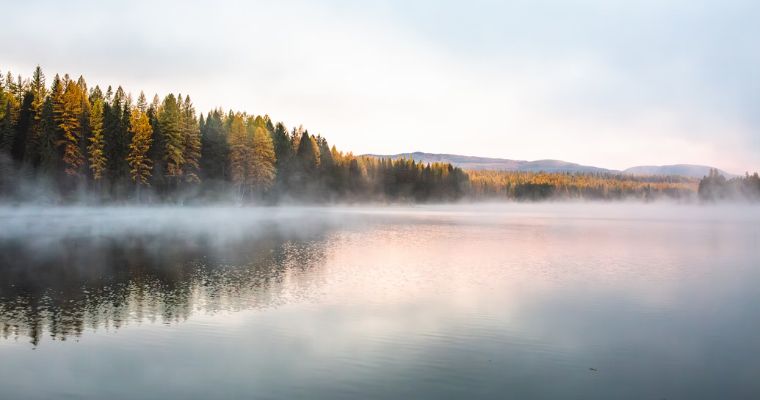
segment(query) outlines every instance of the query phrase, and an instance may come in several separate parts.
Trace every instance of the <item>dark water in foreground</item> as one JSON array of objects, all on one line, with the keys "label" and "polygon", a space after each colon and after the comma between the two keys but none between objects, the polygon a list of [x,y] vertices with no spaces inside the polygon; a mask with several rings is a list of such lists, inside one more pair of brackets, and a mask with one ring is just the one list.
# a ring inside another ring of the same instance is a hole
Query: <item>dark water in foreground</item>
[{"label": "dark water in foreground", "polygon": [[0,399],[86,398],[90,399],[355,398],[672,399],[751,399],[760,397],[760,208],[645,205],[541,205],[388,208],[276,209],[0,209]]}]

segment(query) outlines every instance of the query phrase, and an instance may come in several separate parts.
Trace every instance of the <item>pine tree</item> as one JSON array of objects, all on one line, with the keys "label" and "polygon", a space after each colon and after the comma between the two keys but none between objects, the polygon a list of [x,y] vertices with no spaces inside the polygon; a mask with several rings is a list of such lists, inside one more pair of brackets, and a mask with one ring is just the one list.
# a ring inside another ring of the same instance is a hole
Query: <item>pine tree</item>
[{"label": "pine tree", "polygon": [[80,150],[83,156],[83,164],[85,172],[88,168],[87,166],[88,160],[87,153],[87,149],[89,142],[88,138],[91,136],[90,126],[91,104],[89,98],[87,85],[83,77],[81,75],[76,83],[79,89],[81,109],[80,120],[81,132],[80,141]]},{"label": "pine tree", "polygon": [[326,172],[330,170],[334,165],[334,161],[332,155],[330,147],[326,139],[320,136],[316,140],[318,146],[319,158],[319,168]]},{"label": "pine tree", "polygon": [[[5,110],[6,90],[4,82],[0,78],[0,120],[2,120],[5,114],[4,115]],[[0,74],[1,78],[2,74]]]},{"label": "pine tree", "polygon": [[78,85],[72,81],[65,78],[67,82],[63,97],[63,104],[59,105],[60,119],[59,126],[62,131],[63,136],[60,142],[63,150],[63,154],[62,159],[65,165],[65,173],[70,176],[77,177],[81,176],[81,170],[84,163],[84,157],[81,150],[80,145],[82,138],[81,115],[83,110],[81,101],[82,95],[81,91]]},{"label": "pine tree", "polygon": [[201,171],[205,179],[210,180],[222,180],[226,178],[229,152],[229,146],[226,139],[224,123],[222,119],[222,113],[219,109],[208,113],[205,123],[201,132]]},{"label": "pine tree", "polygon": [[115,92],[111,95],[112,90],[109,88],[106,93],[106,102],[104,103],[103,122],[104,138],[105,142],[106,168],[108,178],[116,195],[128,178],[129,167],[126,158],[128,154],[130,141],[129,136],[129,120],[130,112],[128,102],[128,97],[120,85]]},{"label": "pine tree", "polygon": [[154,189],[160,192],[164,189],[165,177],[165,154],[166,144],[160,127],[159,114],[161,107],[161,102],[158,95],[154,95],[153,99],[148,108],[147,113],[152,129],[153,142],[150,148],[149,153],[153,168],[151,181]]},{"label": "pine tree", "polygon": [[290,162],[293,155],[293,148],[287,129],[282,122],[278,122],[275,127],[272,135],[274,149],[277,161],[277,166],[278,170],[285,166],[285,163]]},{"label": "pine tree", "polygon": [[140,186],[149,186],[149,181],[152,167],[152,163],[149,157],[149,151],[152,141],[152,130],[149,119],[145,112],[141,111],[139,106],[132,110],[130,127],[131,126],[132,139],[129,148],[129,154],[127,159],[130,167],[130,176],[133,182],[137,183],[138,191]]},{"label": "pine tree", "polygon": [[11,100],[6,100],[2,120],[0,120],[0,152],[7,153],[10,158],[10,155],[15,136],[15,131],[14,127],[15,123],[13,113],[14,115],[13,104]]},{"label": "pine tree", "polygon": [[339,172],[334,159],[332,150],[331,150],[327,141],[324,137],[319,136],[317,140],[320,158],[319,163],[320,184],[327,190],[331,192],[332,195],[334,191],[338,190],[339,184]]},{"label": "pine tree", "polygon": [[137,101],[136,106],[137,110],[141,112],[142,113],[147,113],[148,106],[145,94],[141,91]]},{"label": "pine tree", "polygon": [[242,115],[236,114],[231,117],[230,126],[228,137],[228,141],[230,150],[229,160],[230,164],[230,180],[237,189],[239,195],[242,196],[247,174],[248,158],[247,134]]},{"label": "pine tree", "polygon": [[262,192],[270,189],[274,182],[276,170],[275,169],[275,154],[271,136],[264,126],[256,126],[254,131],[253,140],[253,150],[251,160],[249,179],[252,186],[257,190]]},{"label": "pine tree", "polygon": [[177,183],[182,176],[182,169],[185,163],[184,154],[185,143],[181,128],[181,121],[180,108],[178,104],[177,99],[173,94],[166,96],[162,104],[159,114],[160,127],[165,144],[164,160],[166,169],[165,174],[168,179]]},{"label": "pine tree", "polygon": [[92,177],[95,182],[99,181],[103,178],[106,168],[107,162],[105,154],[105,140],[103,132],[103,116],[104,108],[103,99],[96,97],[93,104],[89,122],[91,134],[89,138],[89,144],[87,149],[89,161],[89,166],[92,173]]},{"label": "pine tree", "polygon": [[[109,192],[117,198],[124,197],[128,178],[137,185],[138,195],[143,186],[152,185],[160,195],[169,194],[182,182],[199,183],[201,175],[205,182],[199,193],[211,193],[209,183],[223,186],[230,181],[242,197],[255,193],[263,193],[319,196],[325,193],[335,195],[384,196],[388,198],[413,198],[419,200],[456,198],[473,191],[497,193],[501,192],[517,198],[543,198],[549,195],[575,196],[590,193],[607,198],[633,194],[655,195],[667,191],[688,191],[690,182],[634,182],[616,182],[603,177],[558,176],[549,174],[494,176],[479,174],[476,181],[470,183],[468,174],[448,164],[436,163],[426,165],[410,160],[394,160],[359,157],[330,148],[325,137],[310,135],[302,126],[289,132],[282,123],[274,124],[268,116],[251,116],[239,112],[215,110],[198,118],[189,97],[168,95],[161,104],[157,95],[149,106],[142,92],[133,108],[131,97],[119,86],[115,92],[109,87],[104,95],[97,85],[90,93],[82,76],[75,83],[67,75],[62,79],[56,74],[48,95],[41,69],[37,68],[29,81],[8,73],[0,81],[0,147],[11,156],[2,160],[4,167],[10,167],[12,160],[40,167],[39,171],[61,182],[61,175],[82,179],[83,171],[90,170],[94,182],[110,181]],[[760,178],[755,176],[721,182],[714,172],[702,182],[700,192],[734,192],[760,199]],[[276,180],[277,191],[270,191]],[[12,179],[1,179],[5,185]]]},{"label": "pine tree", "polygon": [[19,85],[23,88],[18,109],[16,113],[16,123],[14,127],[14,132],[11,153],[13,160],[20,164],[26,160],[26,150],[28,146],[29,131],[32,123],[34,114],[32,108],[32,104],[34,100],[33,93],[29,90],[27,81],[22,81],[19,76]]},{"label": "pine tree", "polygon": [[45,78],[39,65],[37,66],[33,74],[30,90],[33,96],[33,100],[31,106],[32,117],[27,137],[27,141],[25,153],[27,161],[34,167],[39,167],[41,160],[41,151],[43,131],[43,109],[47,95],[47,91],[45,85]]},{"label": "pine tree", "polygon": [[200,183],[199,162],[201,155],[201,140],[198,122],[196,118],[195,111],[189,96],[186,96],[181,107],[181,118],[182,134],[184,138],[184,146],[183,157],[185,162],[183,169],[184,178],[187,183]]},{"label": "pine tree", "polygon": [[17,85],[14,81],[10,70],[6,75],[2,98],[0,98],[0,115],[2,115],[0,122],[0,152],[7,153],[10,158],[12,156],[14,144],[16,141],[16,128],[19,118],[19,111],[21,104],[19,92],[17,89]]},{"label": "pine tree", "polygon": [[60,135],[58,125],[54,117],[53,98],[58,96],[56,93],[61,90],[61,85],[60,80],[54,79],[51,91],[51,95],[46,98],[42,108],[42,119],[41,124],[42,134],[40,140],[40,147],[39,151],[40,163],[40,168],[44,175],[51,176],[57,174],[60,157],[58,156],[57,146]]},{"label": "pine tree", "polygon": [[302,171],[301,172],[308,175],[312,174],[317,168],[319,164],[319,153],[318,146],[314,137],[310,136],[305,129],[302,134],[296,154],[299,163]]}]

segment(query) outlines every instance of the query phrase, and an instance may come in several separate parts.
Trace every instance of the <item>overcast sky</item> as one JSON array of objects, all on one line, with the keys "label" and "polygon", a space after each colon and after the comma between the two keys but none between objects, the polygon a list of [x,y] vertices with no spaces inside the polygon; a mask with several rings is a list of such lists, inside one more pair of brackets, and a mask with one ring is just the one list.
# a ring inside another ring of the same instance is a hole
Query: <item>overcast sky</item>
[{"label": "overcast sky", "polygon": [[645,0],[399,1],[118,1],[22,1],[3,4],[3,29],[0,35],[0,69],[29,76],[37,63],[51,76],[56,72],[84,75],[90,85],[122,85],[131,93],[189,93],[199,110],[221,107],[269,115],[291,127],[302,124],[313,133],[321,133],[341,149],[358,153],[439,152],[533,160],[551,158],[611,168],[648,164],[698,163],[717,166],[738,173],[760,169],[760,1]]}]

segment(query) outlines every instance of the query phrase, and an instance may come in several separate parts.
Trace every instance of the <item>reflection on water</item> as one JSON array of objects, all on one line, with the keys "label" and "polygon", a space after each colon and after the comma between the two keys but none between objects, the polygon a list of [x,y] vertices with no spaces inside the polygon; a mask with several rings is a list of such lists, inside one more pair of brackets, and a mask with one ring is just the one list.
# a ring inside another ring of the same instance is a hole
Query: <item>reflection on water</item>
[{"label": "reflection on water", "polygon": [[0,210],[0,301],[0,386],[9,398],[431,398],[584,398],[668,399],[755,398],[760,392],[760,340],[759,285],[760,214],[759,209],[628,205],[543,205],[310,209],[230,209]]},{"label": "reflection on water", "polygon": [[195,309],[209,312],[271,306],[281,302],[311,295],[305,287],[293,286],[293,279],[305,268],[314,268],[320,261],[322,246],[307,242],[293,242],[280,237],[258,237],[253,240],[229,244],[223,251],[234,258],[214,256],[220,248],[210,248],[208,238],[202,236],[193,238],[129,237],[94,239],[90,238],[64,239],[59,247],[41,257],[27,252],[21,243],[4,244],[0,249],[4,255],[4,267],[0,272],[0,279],[4,284],[0,290],[0,328],[4,336],[28,336],[36,346],[45,330],[54,339],[64,340],[71,335],[80,336],[85,327],[118,327],[131,321],[174,322],[185,320]]},{"label": "reflection on water", "polygon": [[[328,229],[328,220],[310,220],[298,214],[300,221],[276,220],[258,215],[251,221],[235,226],[236,232],[230,232],[228,220],[218,221],[211,234],[206,227],[177,230],[172,218],[144,232],[140,225],[150,220],[130,220],[131,228],[107,226],[120,221],[109,221],[93,234],[92,229],[48,232],[43,221],[35,221],[37,226],[24,225],[23,234],[0,239],[0,330],[5,338],[27,336],[35,346],[46,331],[52,339],[65,340],[69,337],[81,335],[85,328],[118,328],[131,322],[177,322],[185,320],[195,311],[212,312],[276,306],[280,303],[310,296],[310,281],[298,282],[304,270],[316,268],[322,261],[325,246],[320,242]],[[65,214],[64,223],[82,223]]]}]

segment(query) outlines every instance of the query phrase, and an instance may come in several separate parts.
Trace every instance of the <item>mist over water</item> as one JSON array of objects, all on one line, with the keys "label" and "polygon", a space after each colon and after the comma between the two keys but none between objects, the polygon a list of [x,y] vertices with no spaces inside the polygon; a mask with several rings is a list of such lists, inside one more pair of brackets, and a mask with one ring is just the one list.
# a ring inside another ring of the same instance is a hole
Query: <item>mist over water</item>
[{"label": "mist over water", "polygon": [[0,208],[0,386],[9,398],[207,398],[230,397],[284,398],[588,398],[672,399],[753,398],[759,392],[760,316],[755,305],[759,295],[760,207],[606,203],[547,203],[393,207],[124,207]]}]

